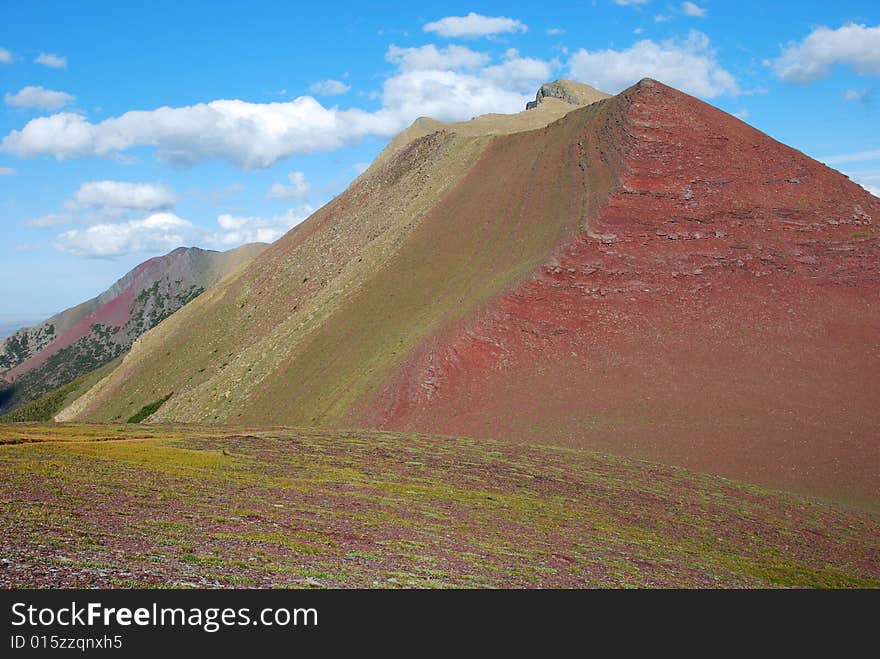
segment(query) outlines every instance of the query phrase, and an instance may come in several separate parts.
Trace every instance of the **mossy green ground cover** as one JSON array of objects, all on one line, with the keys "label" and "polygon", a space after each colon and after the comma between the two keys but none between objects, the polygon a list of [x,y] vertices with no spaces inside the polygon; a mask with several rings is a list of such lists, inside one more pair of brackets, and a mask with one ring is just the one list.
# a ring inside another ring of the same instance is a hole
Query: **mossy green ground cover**
[{"label": "mossy green ground cover", "polygon": [[631,587],[648,586],[761,587],[877,587],[880,583],[880,514],[768,490],[660,465],[562,448],[512,446],[495,442],[371,432],[334,432],[302,430],[230,430],[195,427],[11,424],[0,427],[0,586],[151,587],[176,586],[411,587]]}]

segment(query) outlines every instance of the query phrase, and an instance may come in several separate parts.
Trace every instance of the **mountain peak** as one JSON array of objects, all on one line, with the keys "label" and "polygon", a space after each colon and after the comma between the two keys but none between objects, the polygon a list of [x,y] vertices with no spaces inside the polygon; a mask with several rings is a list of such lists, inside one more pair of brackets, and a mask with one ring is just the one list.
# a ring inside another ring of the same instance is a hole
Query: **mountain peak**
[{"label": "mountain peak", "polygon": [[584,106],[608,97],[609,95],[588,85],[562,78],[555,81],[543,84],[537,92],[535,100],[527,103],[526,110],[535,109],[547,99],[551,98],[560,100],[566,103],[577,106]]}]

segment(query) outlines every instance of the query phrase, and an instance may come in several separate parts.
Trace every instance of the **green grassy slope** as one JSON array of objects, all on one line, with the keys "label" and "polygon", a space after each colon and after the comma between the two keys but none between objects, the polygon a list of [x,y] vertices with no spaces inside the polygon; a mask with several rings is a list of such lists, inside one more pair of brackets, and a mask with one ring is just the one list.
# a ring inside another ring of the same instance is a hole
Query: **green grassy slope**
[{"label": "green grassy slope", "polygon": [[0,425],[0,560],[0,587],[41,586],[111,587],[152,586],[534,587],[706,586],[711,587],[880,587],[880,518],[876,512],[860,511],[664,466],[569,449],[514,446],[496,442],[369,432],[227,430],[191,427],[73,426]]}]

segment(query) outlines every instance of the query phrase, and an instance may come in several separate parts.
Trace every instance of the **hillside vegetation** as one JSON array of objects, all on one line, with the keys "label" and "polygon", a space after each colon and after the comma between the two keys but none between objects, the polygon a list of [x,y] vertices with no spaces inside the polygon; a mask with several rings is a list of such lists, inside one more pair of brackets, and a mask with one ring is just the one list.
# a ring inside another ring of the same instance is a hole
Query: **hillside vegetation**
[{"label": "hillside vegetation", "polygon": [[880,517],[876,511],[857,510],[661,465],[564,448],[514,446],[498,442],[387,433],[109,425],[19,425],[0,425],[0,587],[67,586],[85,587],[250,586],[344,587],[622,587],[645,586],[799,587],[880,587]]},{"label": "hillside vegetation", "polygon": [[121,359],[116,359],[66,384],[37,399],[27,403],[6,414],[0,415],[0,423],[50,422],[58,412],[81,396],[116,367]]},{"label": "hillside vegetation", "polygon": [[47,395],[125,354],[139,337],[202,294],[204,290],[237,269],[264,249],[264,244],[251,244],[224,252],[191,248],[179,248],[164,256],[150,259],[136,267],[99,296],[50,318],[35,327],[22,329],[0,343],[0,413],[13,410]]}]

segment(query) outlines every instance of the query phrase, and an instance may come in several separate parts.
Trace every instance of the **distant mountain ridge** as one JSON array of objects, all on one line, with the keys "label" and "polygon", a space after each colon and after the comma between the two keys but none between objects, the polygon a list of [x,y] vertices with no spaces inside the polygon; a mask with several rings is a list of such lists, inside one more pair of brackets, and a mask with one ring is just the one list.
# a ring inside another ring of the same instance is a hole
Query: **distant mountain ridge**
[{"label": "distant mountain ridge", "polygon": [[164,256],[152,258],[137,266],[97,297],[55,315],[33,327],[21,329],[0,342],[0,382],[5,383],[0,390],[0,413],[6,412],[74,380],[125,353],[137,338],[265,249],[266,245],[252,244],[225,252],[181,247]]}]

